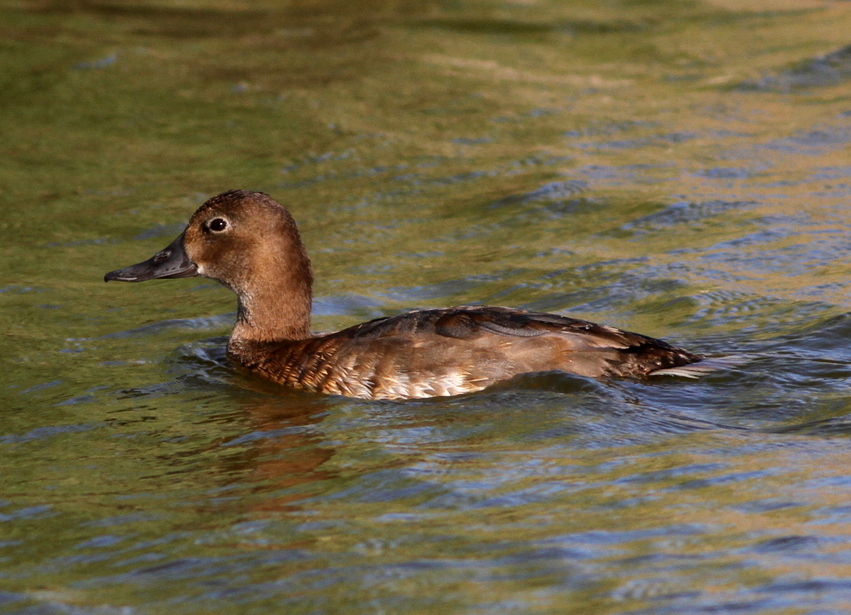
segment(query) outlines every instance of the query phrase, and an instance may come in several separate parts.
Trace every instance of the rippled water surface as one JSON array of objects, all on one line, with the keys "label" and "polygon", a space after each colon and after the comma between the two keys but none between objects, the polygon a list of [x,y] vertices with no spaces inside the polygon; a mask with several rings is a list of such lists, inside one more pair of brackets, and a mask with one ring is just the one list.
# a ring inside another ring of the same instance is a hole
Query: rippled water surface
[{"label": "rippled water surface", "polygon": [[[0,389],[0,612],[33,614],[224,613],[851,613],[851,264],[851,3],[842,0],[444,1],[0,0],[0,145],[2,377]],[[474,395],[401,404],[293,394],[234,369],[223,354],[236,306],[232,294],[208,280],[168,280],[139,285],[102,284],[103,272],[144,259],[171,241],[193,210],[209,196],[230,188],[261,189],[288,206],[301,225],[317,274],[314,328],[326,331],[411,308],[481,302],[566,313],[663,338],[703,354],[745,356],[745,365],[698,380],[598,381],[556,373],[528,375]]]}]

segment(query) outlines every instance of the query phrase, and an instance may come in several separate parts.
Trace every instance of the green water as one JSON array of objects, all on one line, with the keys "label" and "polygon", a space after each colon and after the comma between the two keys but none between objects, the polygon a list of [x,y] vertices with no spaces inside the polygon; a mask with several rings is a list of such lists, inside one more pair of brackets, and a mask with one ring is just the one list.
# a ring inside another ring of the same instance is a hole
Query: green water
[{"label": "green water", "polygon": [[[851,185],[851,4],[839,0],[455,2],[0,0],[0,323],[3,328],[0,433],[0,613],[228,613],[847,613],[851,608],[851,464],[849,222]],[[700,353],[746,355],[746,366],[697,381],[600,382],[556,374],[529,376],[469,397],[387,404],[293,394],[234,369],[223,355],[236,304],[230,292],[207,280],[170,280],[137,285],[102,284],[104,272],[144,259],[170,242],[197,206],[210,196],[231,188],[261,189],[292,209],[317,272],[314,328],[330,330],[406,309],[479,302],[567,313],[661,337]]]}]

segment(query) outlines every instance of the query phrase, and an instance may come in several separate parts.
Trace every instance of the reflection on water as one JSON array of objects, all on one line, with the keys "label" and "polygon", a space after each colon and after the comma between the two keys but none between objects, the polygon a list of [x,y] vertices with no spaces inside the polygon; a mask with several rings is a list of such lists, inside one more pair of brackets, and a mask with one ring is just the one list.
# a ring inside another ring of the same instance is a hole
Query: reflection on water
[{"label": "reflection on water", "polygon": [[[848,207],[851,198],[849,60],[851,6],[843,2],[599,2],[471,3],[164,1],[28,1],[0,4],[4,236],[0,290],[3,360],[0,496],[0,611],[12,613],[238,612],[839,613],[848,611],[850,371]],[[327,331],[405,309],[477,302],[562,312],[650,334],[708,355],[742,354],[745,364],[697,381],[598,381],[557,373],[526,375],[475,395],[396,404],[292,393],[237,370],[223,354],[235,304],[232,295],[208,280],[163,281],[144,288],[103,287],[102,272],[158,249],[206,197],[229,188],[262,189],[289,207],[300,224],[317,272],[314,328]]]},{"label": "reflection on water", "polygon": [[812,88],[837,85],[851,79],[851,45],[842,48],[806,61],[796,67],[776,75],[767,75],[754,82],[746,84],[745,88],[750,86],[757,90],[780,91],[788,92],[793,89],[802,88]]}]

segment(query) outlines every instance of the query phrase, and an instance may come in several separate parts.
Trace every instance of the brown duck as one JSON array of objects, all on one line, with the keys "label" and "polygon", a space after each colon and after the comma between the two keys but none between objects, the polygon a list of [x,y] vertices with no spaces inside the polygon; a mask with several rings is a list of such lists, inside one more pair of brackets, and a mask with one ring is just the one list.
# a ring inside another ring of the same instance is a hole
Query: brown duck
[{"label": "brown duck", "polygon": [[200,276],[215,279],[238,294],[238,316],[227,347],[230,358],[267,379],[301,390],[369,399],[402,399],[457,395],[476,391],[519,374],[555,370],[591,377],[641,377],[671,375],[696,378],[722,364],[646,336],[564,316],[502,307],[472,306],[414,311],[371,321],[333,333],[314,335],[310,329],[313,278],[310,260],[291,214],[265,193],[235,190],[211,198],[196,211],[182,235],[147,261],[105,274],[105,280],[135,282],[153,279]]}]

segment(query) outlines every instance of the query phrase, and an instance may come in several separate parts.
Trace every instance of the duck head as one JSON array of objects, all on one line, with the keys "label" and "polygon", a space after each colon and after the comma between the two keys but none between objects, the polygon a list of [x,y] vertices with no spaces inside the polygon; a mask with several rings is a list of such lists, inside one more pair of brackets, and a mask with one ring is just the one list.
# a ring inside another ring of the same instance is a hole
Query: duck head
[{"label": "duck head", "polygon": [[311,265],[294,220],[287,210],[264,193],[235,190],[220,194],[208,200],[191,217],[186,229],[168,246],[146,261],[107,273],[104,281],[140,282],[150,280],[201,276],[217,280],[237,294],[239,303],[237,324],[231,339],[266,341],[301,338],[310,335],[309,328],[313,279]]}]

